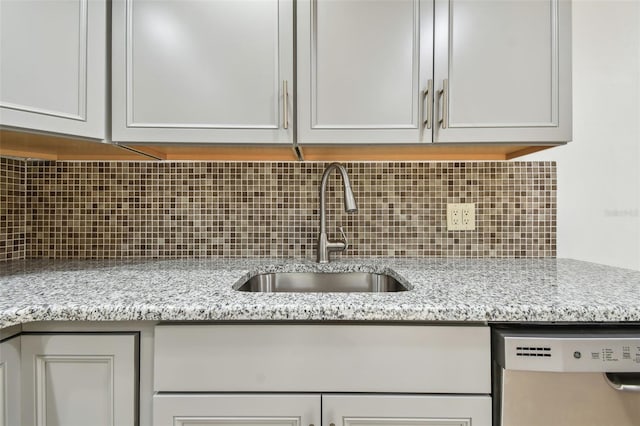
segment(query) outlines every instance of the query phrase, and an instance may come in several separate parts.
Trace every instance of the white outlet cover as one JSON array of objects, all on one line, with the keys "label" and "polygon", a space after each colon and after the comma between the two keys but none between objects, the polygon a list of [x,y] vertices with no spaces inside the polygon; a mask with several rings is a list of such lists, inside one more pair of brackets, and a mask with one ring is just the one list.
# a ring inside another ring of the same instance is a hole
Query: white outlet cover
[{"label": "white outlet cover", "polygon": [[458,230],[475,230],[475,203],[447,203],[447,230],[451,231]]}]

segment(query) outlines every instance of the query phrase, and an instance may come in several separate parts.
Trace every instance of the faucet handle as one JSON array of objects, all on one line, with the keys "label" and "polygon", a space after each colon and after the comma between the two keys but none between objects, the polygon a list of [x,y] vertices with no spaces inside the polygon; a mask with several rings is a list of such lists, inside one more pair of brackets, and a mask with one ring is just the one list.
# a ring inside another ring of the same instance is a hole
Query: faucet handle
[{"label": "faucet handle", "polygon": [[341,226],[338,228],[343,238],[343,241],[345,245],[343,249],[343,251],[346,251],[348,249],[349,245],[347,237],[342,226]]}]

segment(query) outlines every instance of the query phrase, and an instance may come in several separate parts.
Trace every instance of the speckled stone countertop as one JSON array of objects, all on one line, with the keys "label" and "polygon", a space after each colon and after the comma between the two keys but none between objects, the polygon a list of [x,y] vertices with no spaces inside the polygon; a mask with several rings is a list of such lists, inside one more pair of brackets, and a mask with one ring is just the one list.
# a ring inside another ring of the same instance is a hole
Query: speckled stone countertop
[{"label": "speckled stone countertop", "polygon": [[[13,261],[0,263],[0,328],[35,321],[58,320],[90,321],[113,320],[369,320],[392,321],[556,322],[640,322],[640,272],[572,260],[440,259],[378,259],[335,261],[328,265],[302,260],[160,260],[118,261]],[[326,272],[349,271],[383,272],[393,276],[408,287],[410,291],[393,293],[250,293],[233,290],[251,275],[261,272],[317,270]]]}]

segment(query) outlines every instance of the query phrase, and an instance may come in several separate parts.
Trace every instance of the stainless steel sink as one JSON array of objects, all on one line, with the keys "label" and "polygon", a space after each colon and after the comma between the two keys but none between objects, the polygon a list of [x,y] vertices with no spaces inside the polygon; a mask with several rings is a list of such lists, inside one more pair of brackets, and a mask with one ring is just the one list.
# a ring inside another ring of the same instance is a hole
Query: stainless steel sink
[{"label": "stainless steel sink", "polygon": [[253,276],[236,290],[250,292],[317,292],[321,293],[330,292],[395,292],[409,290],[393,277],[383,274],[360,272],[324,273],[314,272],[281,272],[279,273],[266,273]]}]

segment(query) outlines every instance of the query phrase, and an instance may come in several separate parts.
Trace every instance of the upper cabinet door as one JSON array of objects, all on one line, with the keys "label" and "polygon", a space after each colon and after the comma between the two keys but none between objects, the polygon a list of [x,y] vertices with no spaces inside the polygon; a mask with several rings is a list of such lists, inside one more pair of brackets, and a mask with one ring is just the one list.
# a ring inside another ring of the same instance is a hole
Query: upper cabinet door
[{"label": "upper cabinet door", "polygon": [[291,0],[113,0],[113,141],[146,142],[291,142],[293,138],[292,118],[293,100],[293,8]]},{"label": "upper cabinet door", "polygon": [[522,142],[569,141],[571,137],[571,84],[570,39],[571,29],[570,4],[568,0],[435,0],[435,112],[434,142]]},{"label": "upper cabinet door", "polygon": [[433,0],[300,0],[297,7],[298,135],[300,143],[397,142],[413,143],[421,141],[431,142],[431,130],[426,125],[426,103],[431,96],[425,93],[432,78],[433,14]]},{"label": "upper cabinet door", "polygon": [[106,64],[106,0],[1,0],[0,5],[0,125],[100,139],[105,138]]}]

